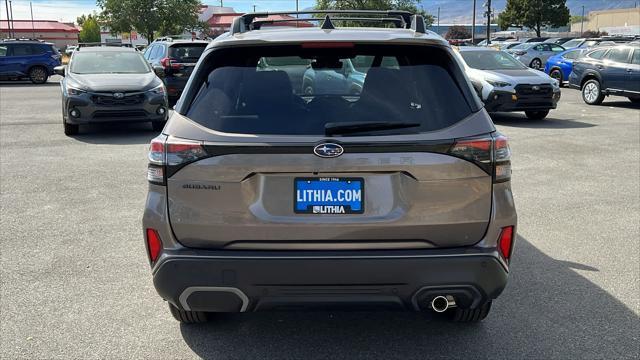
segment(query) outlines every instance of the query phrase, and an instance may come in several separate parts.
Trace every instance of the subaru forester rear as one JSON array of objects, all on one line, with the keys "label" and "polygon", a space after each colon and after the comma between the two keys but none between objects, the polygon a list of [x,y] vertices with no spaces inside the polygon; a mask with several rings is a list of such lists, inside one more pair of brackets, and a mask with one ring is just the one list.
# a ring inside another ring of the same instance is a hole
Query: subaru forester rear
[{"label": "subaru forester rear", "polygon": [[[424,28],[423,18],[402,12],[349,12],[350,16],[367,16],[367,23],[391,21],[398,28],[350,28],[333,25],[352,18],[332,10],[317,28],[275,27],[260,29],[270,23],[265,14],[249,14],[237,19],[231,32],[208,45],[196,67],[177,108],[161,135],[151,141],[148,172],[149,188],[143,225],[155,286],[176,319],[185,322],[202,322],[212,313],[308,308],[386,308],[444,312],[459,321],[477,321],[486,317],[492,302],[505,287],[516,233],[516,215],[510,185],[510,152],[506,138],[497,132],[446,41]],[[314,92],[305,92],[302,83],[306,69],[315,71]],[[365,79],[360,89],[352,90],[351,71],[358,71]]]}]

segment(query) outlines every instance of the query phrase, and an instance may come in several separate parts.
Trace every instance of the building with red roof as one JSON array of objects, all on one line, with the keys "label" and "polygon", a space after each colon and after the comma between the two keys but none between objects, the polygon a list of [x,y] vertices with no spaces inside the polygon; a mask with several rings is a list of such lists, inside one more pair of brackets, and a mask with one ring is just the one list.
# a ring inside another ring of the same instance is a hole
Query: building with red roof
[{"label": "building with red roof", "polygon": [[78,43],[79,29],[73,25],[52,20],[36,20],[32,22],[31,20],[13,20],[12,25],[13,30],[10,37],[9,24],[4,18],[0,23],[0,38],[34,38],[55,44],[56,47],[63,48],[69,45],[74,45]]}]

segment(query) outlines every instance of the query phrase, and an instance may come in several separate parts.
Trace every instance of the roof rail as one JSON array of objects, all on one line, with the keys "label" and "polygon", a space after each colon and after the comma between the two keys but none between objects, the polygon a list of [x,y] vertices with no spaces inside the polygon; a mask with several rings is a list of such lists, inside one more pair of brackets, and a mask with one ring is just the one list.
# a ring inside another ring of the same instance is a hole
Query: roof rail
[{"label": "roof rail", "polygon": [[[230,32],[232,35],[258,29],[264,24],[283,22],[312,21],[323,21],[323,28],[333,28],[332,23],[337,20],[351,19],[348,17],[332,17],[329,15],[362,15],[367,17],[362,19],[364,21],[372,21],[391,22],[390,17],[401,23],[399,27],[404,28],[411,29],[418,33],[426,33],[426,27],[422,15],[415,15],[408,11],[390,10],[381,11],[371,10],[307,10],[305,11],[265,12],[248,13],[234,19]],[[323,18],[300,18],[269,20],[258,20],[261,18],[268,18],[269,16],[286,15],[314,15],[319,14],[327,15]],[[356,17],[356,21],[361,19]]]}]

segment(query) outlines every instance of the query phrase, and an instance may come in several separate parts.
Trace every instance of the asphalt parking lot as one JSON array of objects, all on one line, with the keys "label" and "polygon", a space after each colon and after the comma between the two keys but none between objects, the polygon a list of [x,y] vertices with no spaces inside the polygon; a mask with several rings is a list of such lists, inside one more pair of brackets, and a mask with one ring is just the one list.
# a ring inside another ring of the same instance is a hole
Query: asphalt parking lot
[{"label": "asphalt parking lot", "polygon": [[59,87],[55,79],[40,87],[25,83],[0,83],[0,225],[1,237],[0,358],[347,358],[559,358],[640,358],[640,107],[622,98],[607,98],[602,106],[586,106],[576,90],[564,89],[559,107],[544,121],[528,121],[523,114],[503,114],[493,117],[499,129],[510,138],[513,155],[513,186],[519,218],[518,236],[510,282],[485,321],[477,325],[449,324],[419,313],[323,312],[228,314],[207,325],[181,325],[172,319],[165,303],[154,292],[145,253],[140,222],[146,193],[146,154],[148,141],[156,135],[148,124],[83,128],[78,136],[66,137],[62,130]]}]

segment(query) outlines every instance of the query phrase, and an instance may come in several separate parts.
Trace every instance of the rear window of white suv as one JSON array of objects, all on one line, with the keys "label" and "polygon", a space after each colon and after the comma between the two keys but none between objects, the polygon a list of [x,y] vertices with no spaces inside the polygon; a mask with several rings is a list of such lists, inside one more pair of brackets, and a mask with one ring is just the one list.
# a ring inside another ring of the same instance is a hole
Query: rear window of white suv
[{"label": "rear window of white suv", "polygon": [[[252,134],[309,135],[333,135],[341,133],[327,130],[346,127],[350,136],[404,134],[439,130],[455,124],[480,108],[457,64],[447,50],[436,46],[362,45],[341,44],[335,47],[326,43],[312,43],[300,46],[258,47],[219,49],[207,55],[192,84],[198,91],[186,98],[187,106],[180,109],[181,113],[196,122],[213,130],[230,133]],[[367,131],[356,131],[359,124],[368,124]],[[381,127],[372,130],[371,123],[381,123]]]}]

